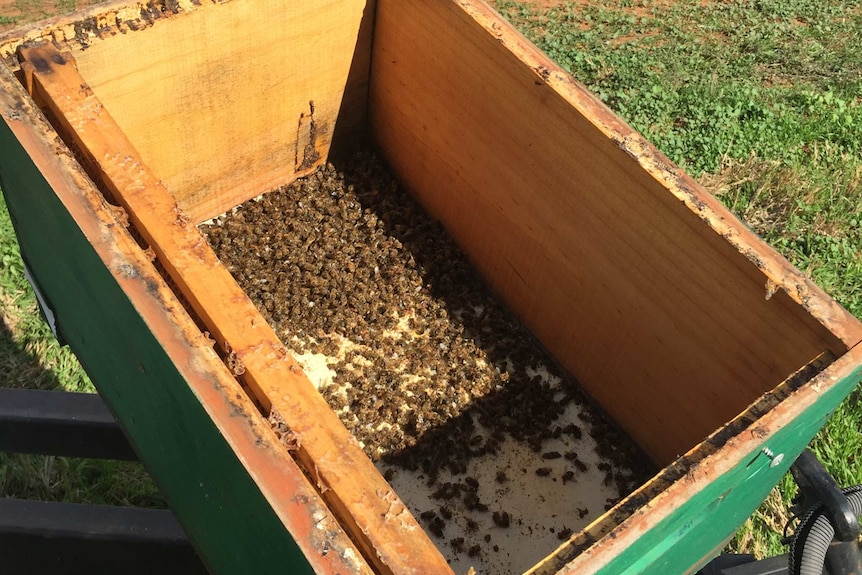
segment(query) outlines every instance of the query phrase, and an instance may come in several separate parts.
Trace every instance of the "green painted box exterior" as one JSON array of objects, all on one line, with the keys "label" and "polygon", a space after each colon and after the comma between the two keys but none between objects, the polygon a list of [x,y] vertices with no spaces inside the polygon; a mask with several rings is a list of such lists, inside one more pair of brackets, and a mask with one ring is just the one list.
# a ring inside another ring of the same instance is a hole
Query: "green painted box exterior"
[{"label": "green painted box exterior", "polygon": [[763,439],[763,447],[783,456],[780,464],[773,466],[773,460],[760,451],[753,451],[736,466],[713,480],[706,487],[679,506],[672,515],[651,529],[625,552],[600,571],[603,575],[660,574],[689,572],[702,565],[705,560],[718,554],[723,545],[766,497],[841,401],[858,383],[862,377],[862,367],[856,366],[791,423]]},{"label": "green painted box exterior", "polygon": [[59,332],[80,360],[102,396],[118,418],[130,440],[212,573],[274,573],[290,565],[290,573],[313,573],[311,568],[209,416],[112,274],[5,123],[0,124],[0,181],[26,264],[57,317]]}]

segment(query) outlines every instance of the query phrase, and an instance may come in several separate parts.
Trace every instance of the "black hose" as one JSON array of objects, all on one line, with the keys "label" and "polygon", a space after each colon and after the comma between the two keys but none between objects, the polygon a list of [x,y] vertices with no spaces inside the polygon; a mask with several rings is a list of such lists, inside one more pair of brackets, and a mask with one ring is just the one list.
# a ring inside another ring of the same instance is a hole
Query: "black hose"
[{"label": "black hose", "polygon": [[[835,531],[826,513],[823,505],[817,503],[806,515],[801,521],[791,544],[789,556],[789,575],[823,575],[826,557],[829,546],[834,537]],[[862,516],[862,484],[841,490],[849,502],[856,517]]]}]

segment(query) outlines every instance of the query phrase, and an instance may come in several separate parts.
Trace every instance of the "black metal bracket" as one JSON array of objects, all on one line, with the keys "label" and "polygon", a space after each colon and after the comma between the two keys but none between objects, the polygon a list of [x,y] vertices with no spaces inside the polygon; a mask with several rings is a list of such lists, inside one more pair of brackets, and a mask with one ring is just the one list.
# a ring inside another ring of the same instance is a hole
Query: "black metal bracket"
[{"label": "black metal bracket", "polygon": [[[759,560],[750,555],[723,554],[708,563],[697,575],[795,575],[801,572],[810,572],[812,564],[819,575],[848,575],[862,572],[862,549],[859,542],[860,528],[859,519],[847,494],[858,504],[859,486],[842,490],[810,450],[805,449],[790,468],[799,490],[791,509],[797,518],[803,518],[800,526],[792,537],[786,537],[785,544],[791,543],[791,553]],[[808,557],[809,565],[803,570],[799,559],[809,550],[799,552],[810,541],[821,546]],[[813,517],[818,519],[819,533],[816,537],[812,536]],[[821,526],[818,517],[822,513],[829,520]]]},{"label": "black metal bracket", "polygon": [[[43,502],[0,498],[0,553],[4,573],[50,573],[56,575],[107,573],[130,575],[180,575],[205,575],[207,570],[171,511],[120,507]],[[136,460],[136,455],[111,413],[98,395],[51,391],[25,390],[0,388],[0,451],[107,459]]]},{"label": "black metal bracket", "polygon": [[757,560],[752,555],[742,554],[724,554],[717,557],[703,568],[697,575],[788,575],[788,555],[784,555]]},{"label": "black metal bracket", "polygon": [[855,542],[860,534],[860,527],[859,520],[843,491],[811,451],[806,448],[790,469],[799,488],[802,504],[800,516],[804,515],[815,505],[819,503],[824,507],[826,514],[835,530],[835,538],[842,542]]}]

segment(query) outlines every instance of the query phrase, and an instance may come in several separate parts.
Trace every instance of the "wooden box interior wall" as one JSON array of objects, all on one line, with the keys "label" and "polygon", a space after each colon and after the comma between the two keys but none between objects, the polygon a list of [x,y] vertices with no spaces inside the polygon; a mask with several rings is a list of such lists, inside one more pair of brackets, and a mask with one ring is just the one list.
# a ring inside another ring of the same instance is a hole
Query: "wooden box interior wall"
[{"label": "wooden box interior wall", "polygon": [[[369,101],[372,134],[402,180],[434,216],[440,219],[486,278],[538,338],[657,463],[668,464],[826,349],[840,355],[847,347],[782,289],[773,289],[767,275],[756,265],[791,267],[694,183],[514,31],[508,29],[483,3],[429,2],[422,0],[378,0]],[[726,236],[741,235],[747,255],[714,228],[724,226]],[[707,206],[699,215],[684,197]],[[711,213],[718,225],[711,225],[705,214]]]},{"label": "wooden box interior wall", "polygon": [[[328,158],[333,144],[356,141],[368,125],[374,140],[400,177],[434,217],[439,218],[490,283],[550,351],[656,462],[666,465],[826,349],[840,355],[848,346],[769,278],[751,259],[782,268],[786,263],[594,99],[541,56],[482,3],[385,0],[326,0],[284,6],[272,0],[204,6],[135,34],[117,35],[75,53],[79,71],[144,159],[194,221],[203,220],[288,181]],[[682,199],[684,194],[701,203],[752,251],[745,255]]]},{"label": "wooden box interior wall", "polygon": [[373,0],[319,0],[287,3],[271,0],[248,2],[205,3],[176,17],[166,16],[142,32],[118,34],[74,52],[79,71],[151,169],[161,179],[193,221],[208,219],[309,171],[329,156],[333,141],[352,145],[364,129],[373,9]]}]

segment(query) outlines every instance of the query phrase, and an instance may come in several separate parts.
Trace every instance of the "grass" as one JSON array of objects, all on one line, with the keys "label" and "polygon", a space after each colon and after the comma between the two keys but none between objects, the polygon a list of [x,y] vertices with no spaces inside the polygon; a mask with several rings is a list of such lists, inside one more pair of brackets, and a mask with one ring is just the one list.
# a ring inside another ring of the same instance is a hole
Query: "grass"
[{"label": "grass", "polygon": [[[94,392],[94,387],[72,353],[58,344],[38,311],[35,298],[24,276],[23,265],[5,203],[0,199],[0,320],[0,387],[7,387]],[[122,462],[7,453],[0,452],[0,496],[51,501],[65,501],[151,507],[164,507],[164,502],[141,464],[136,462]]]},{"label": "grass", "polygon": [[[862,318],[862,72],[862,11],[856,3],[833,0],[735,0],[695,2],[604,0],[566,4],[548,10],[508,0],[498,0],[497,7],[529,37],[723,201],[745,221],[854,314]],[[35,301],[25,281],[8,214],[2,204],[0,220],[0,385],[92,391],[91,384],[71,354],[58,346],[37,313]],[[163,504],[140,465],[0,454],[0,494],[48,499],[159,505]],[[862,483],[862,400],[857,392],[845,401],[811,445],[841,486]],[[778,541],[795,487],[787,476],[738,534],[731,548],[764,556],[785,552]],[[33,0],[21,0],[22,10],[39,11]],[[68,11],[74,3],[62,0],[52,9]],[[15,17],[0,16],[0,24],[19,20]]]},{"label": "grass", "polygon": [[0,14],[0,27],[9,28],[16,25],[47,18],[59,14],[67,14],[73,12],[78,8],[94,3],[94,0],[17,0],[0,7],[0,10],[7,10],[15,12],[11,14]]},{"label": "grass", "polygon": [[838,2],[787,1],[771,7],[769,2],[736,1],[699,3],[601,1],[568,5],[544,13],[521,3],[499,2],[501,9],[543,49],[674,160],[693,174],[718,170],[724,157],[744,158],[753,153],[759,158],[798,162],[812,153],[811,145],[816,142],[830,142],[832,154],[857,154],[862,144],[862,107],[858,99],[862,85],[862,55],[854,48],[860,40],[858,27],[847,26],[860,18],[858,12]]},{"label": "grass", "polygon": [[[862,50],[862,12],[857,3],[832,0],[738,0],[694,2],[598,0],[560,5],[549,9],[508,0],[499,0],[496,6],[526,35],[717,196],[756,231],[855,315],[862,318]],[[862,400],[857,390],[838,409],[810,446],[841,485],[862,484]],[[736,535],[730,550],[770,557],[787,551],[779,542],[795,487],[788,475]]]}]

